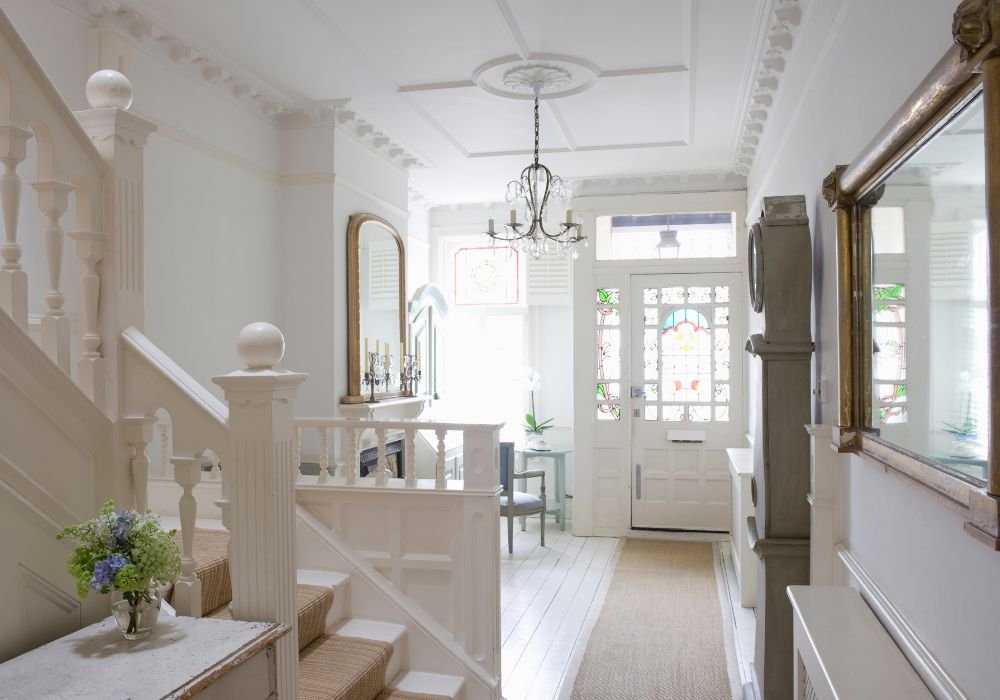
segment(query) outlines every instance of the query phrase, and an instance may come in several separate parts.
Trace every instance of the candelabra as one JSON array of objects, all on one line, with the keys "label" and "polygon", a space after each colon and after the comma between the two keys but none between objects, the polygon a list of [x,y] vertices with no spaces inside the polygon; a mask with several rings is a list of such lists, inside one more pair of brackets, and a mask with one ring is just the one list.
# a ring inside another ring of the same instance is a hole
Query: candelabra
[{"label": "candelabra", "polygon": [[368,352],[368,363],[362,379],[362,385],[369,388],[369,397],[366,403],[374,403],[380,401],[375,396],[376,388],[384,383],[388,388],[388,373],[385,366],[384,357],[376,352]]},{"label": "candelabra", "polygon": [[400,374],[400,382],[401,388],[404,394],[411,397],[418,395],[418,386],[419,382],[422,377],[422,373],[418,366],[416,355],[404,355],[401,360],[402,364]]}]

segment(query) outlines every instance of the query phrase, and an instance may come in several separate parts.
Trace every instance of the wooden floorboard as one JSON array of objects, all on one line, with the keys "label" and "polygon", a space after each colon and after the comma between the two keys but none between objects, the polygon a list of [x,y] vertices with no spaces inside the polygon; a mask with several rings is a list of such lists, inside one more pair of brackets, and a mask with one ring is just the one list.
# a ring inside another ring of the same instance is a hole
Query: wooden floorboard
[{"label": "wooden floorboard", "polygon": [[506,523],[502,520],[501,550],[502,554],[501,575],[501,661],[504,696],[509,700],[555,698],[577,645],[585,642],[581,635],[602,582],[611,574],[610,564],[618,542],[616,538],[593,538],[573,537],[569,531],[561,531],[549,521],[546,528],[547,547],[541,547],[539,541],[539,525],[536,519],[529,519],[525,533],[515,527],[514,555],[507,554]]}]

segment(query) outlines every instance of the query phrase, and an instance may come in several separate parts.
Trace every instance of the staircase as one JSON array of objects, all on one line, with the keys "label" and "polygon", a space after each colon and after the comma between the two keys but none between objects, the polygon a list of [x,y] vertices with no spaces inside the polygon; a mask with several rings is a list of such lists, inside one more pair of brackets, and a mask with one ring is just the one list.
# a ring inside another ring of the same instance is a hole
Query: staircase
[{"label": "staircase", "polygon": [[[96,595],[81,603],[64,569],[68,548],[53,537],[62,527],[89,518],[107,500],[144,511],[149,503],[151,476],[170,479],[176,512],[157,511],[177,518],[182,569],[171,594],[179,615],[274,623],[296,631],[273,640],[275,676],[280,697],[500,700],[498,426],[403,421],[353,421],[335,417],[295,419],[296,389],[308,376],[277,367],[285,348],[283,335],[270,324],[250,324],[240,336],[241,369],[214,379],[227,396],[224,404],[142,335],[145,314],[142,197],[144,143],[157,125],[130,113],[131,84],[112,70],[87,91],[93,109],[72,113],[0,9],[0,206],[3,222],[0,276],[0,441],[0,545],[0,658],[3,662],[107,617],[107,601]],[[410,465],[419,431],[434,433],[438,446],[434,479],[388,477],[386,443],[388,430],[403,432]],[[147,454],[160,413],[171,420],[169,477],[152,474]],[[23,249],[19,218],[31,192],[44,219],[44,251]],[[80,298],[76,309],[65,308],[62,290],[63,240],[73,241]],[[448,479],[445,444],[449,430],[463,433],[464,480]],[[361,478],[358,449],[367,432],[375,434],[379,466],[372,479]],[[312,434],[319,438],[318,477],[299,471]],[[21,256],[43,255],[49,280],[29,279]],[[46,288],[38,344],[29,335],[29,314]],[[202,485],[203,465],[211,454],[217,466]],[[207,506],[198,495],[209,485],[219,488]],[[22,188],[23,172],[36,172],[39,178]],[[221,520],[198,520],[198,508]]]},{"label": "staircase", "polygon": [[[405,669],[407,627],[380,620],[353,618],[350,609],[350,575],[342,573],[300,569],[297,576],[296,603],[298,618],[299,700],[386,700],[399,699],[440,700],[465,698],[465,680],[460,677]],[[202,520],[194,533],[194,552],[197,562],[196,573],[202,584],[202,616],[220,619],[233,619],[228,607],[233,595],[227,550],[230,537],[220,522]],[[165,527],[180,527],[179,519],[166,517],[161,519]],[[174,536],[180,547],[182,538],[179,532]]]}]

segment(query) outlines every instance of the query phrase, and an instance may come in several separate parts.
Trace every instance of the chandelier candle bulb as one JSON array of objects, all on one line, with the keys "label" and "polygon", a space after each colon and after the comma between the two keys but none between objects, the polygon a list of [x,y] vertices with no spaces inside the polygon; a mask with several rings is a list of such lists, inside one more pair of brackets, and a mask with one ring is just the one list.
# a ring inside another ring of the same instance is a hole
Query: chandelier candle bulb
[{"label": "chandelier candle bulb", "polygon": [[368,337],[365,337],[364,344],[364,349],[365,357],[367,360],[367,358],[369,354],[369,341]]},{"label": "chandelier candle bulb", "polygon": [[513,224],[512,225],[517,223],[516,216],[516,209],[511,209],[510,212],[510,224]]},{"label": "chandelier candle bulb", "polygon": [[573,222],[573,210],[571,209],[567,209],[566,212],[566,224],[572,224]]},{"label": "chandelier candle bulb", "polygon": [[488,230],[491,234],[495,232],[495,223],[493,218],[488,219]]}]

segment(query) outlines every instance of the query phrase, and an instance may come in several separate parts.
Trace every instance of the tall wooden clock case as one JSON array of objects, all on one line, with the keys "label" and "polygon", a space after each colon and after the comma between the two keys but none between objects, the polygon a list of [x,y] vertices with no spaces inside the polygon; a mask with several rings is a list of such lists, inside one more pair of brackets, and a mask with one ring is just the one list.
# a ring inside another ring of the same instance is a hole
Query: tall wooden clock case
[{"label": "tall wooden clock case", "polygon": [[763,333],[750,335],[745,348],[758,364],[760,381],[752,399],[756,404],[754,432],[754,514],[748,518],[748,532],[759,561],[756,641],[753,673],[758,697],[776,700],[793,697],[792,611],[785,587],[809,582],[809,552],[810,514],[807,500],[810,478],[810,446],[805,426],[811,422],[810,400],[811,362],[814,346],[811,335],[812,248],[805,199],[801,196],[764,198],[762,217],[751,228],[748,239],[748,275],[753,312],[762,316]]}]

